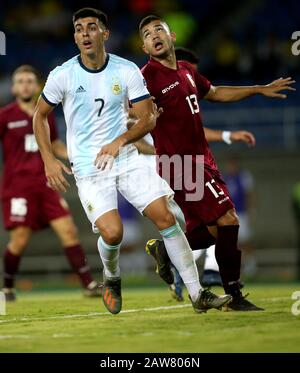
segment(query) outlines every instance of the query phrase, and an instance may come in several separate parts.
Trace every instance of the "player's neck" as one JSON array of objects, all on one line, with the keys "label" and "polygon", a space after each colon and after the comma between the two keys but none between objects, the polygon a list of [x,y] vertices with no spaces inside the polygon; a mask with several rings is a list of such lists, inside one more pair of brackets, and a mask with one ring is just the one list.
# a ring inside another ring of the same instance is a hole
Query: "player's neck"
[{"label": "player's neck", "polygon": [[152,57],[155,60],[159,62],[164,66],[171,69],[176,70],[177,70],[177,63],[176,59],[175,54],[171,53],[166,56],[162,58]]},{"label": "player's neck", "polygon": [[20,109],[31,117],[33,116],[35,107],[36,105],[36,101],[34,100],[28,101],[30,102],[25,102],[19,99],[16,100]]},{"label": "player's neck", "polygon": [[83,65],[89,69],[94,70],[98,70],[102,68],[102,67],[105,63],[107,56],[106,52],[104,50],[94,55],[86,55],[82,54],[80,55]]}]

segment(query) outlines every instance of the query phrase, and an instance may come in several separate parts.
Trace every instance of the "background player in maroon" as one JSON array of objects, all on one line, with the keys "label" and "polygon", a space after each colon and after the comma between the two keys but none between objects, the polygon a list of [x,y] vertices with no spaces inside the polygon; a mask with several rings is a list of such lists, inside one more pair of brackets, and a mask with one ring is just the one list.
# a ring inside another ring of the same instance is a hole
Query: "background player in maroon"
[{"label": "background player in maroon", "polygon": [[[168,25],[157,16],[148,16],[141,21],[139,28],[144,50],[151,58],[142,71],[147,83],[148,90],[155,99],[156,104],[163,110],[152,133],[157,155],[192,155],[194,160],[193,170],[196,168],[196,155],[204,155],[204,196],[200,201],[186,201],[187,190],[175,190],[175,199],[183,211],[187,225],[187,237],[192,235],[198,241],[197,230],[199,226],[203,232],[203,226],[214,227],[211,231],[216,238],[216,255],[225,292],[234,296],[229,308],[237,310],[258,310],[259,308],[243,298],[240,288],[240,277],[241,253],[237,246],[239,221],[225,184],[221,177],[214,159],[205,138],[198,100],[203,99],[219,102],[230,102],[240,100],[255,94],[261,94],[268,97],[286,98],[285,94],[281,93],[282,90],[294,90],[290,85],[295,82],[290,78],[279,79],[265,86],[235,87],[221,86],[215,87],[204,77],[197,73],[195,69],[188,63],[181,61],[176,61],[174,46],[176,35],[170,31]],[[174,189],[175,178],[174,173],[169,180]],[[189,241],[191,246],[191,236]]]},{"label": "background player in maroon", "polygon": [[[79,241],[77,231],[65,200],[48,186],[44,171],[44,167],[33,132],[32,123],[33,112],[36,104],[36,98],[40,91],[40,88],[37,71],[29,65],[22,65],[12,75],[13,82],[12,91],[17,100],[0,110],[0,137],[2,141],[3,160],[4,166],[2,181],[2,189],[1,193],[4,224],[10,235],[9,242],[3,256],[4,278],[3,290],[8,300],[15,300],[14,282],[22,254],[26,247],[33,231],[40,229],[49,225],[59,237],[65,253],[73,269],[79,276],[84,288],[84,293],[89,296],[98,294],[97,284],[92,278],[85,255]],[[49,119],[52,145],[54,151],[60,158],[68,159],[65,144],[58,139],[54,115],[50,114]]]}]

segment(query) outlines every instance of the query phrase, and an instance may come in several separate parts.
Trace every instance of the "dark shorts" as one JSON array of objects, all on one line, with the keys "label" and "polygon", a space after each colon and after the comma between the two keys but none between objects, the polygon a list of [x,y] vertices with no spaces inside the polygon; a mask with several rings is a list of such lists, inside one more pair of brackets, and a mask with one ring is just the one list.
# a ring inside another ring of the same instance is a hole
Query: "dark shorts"
[{"label": "dark shorts", "polygon": [[59,194],[46,185],[42,185],[31,188],[26,188],[26,190],[20,190],[13,192],[11,192],[9,196],[5,196],[2,200],[2,206],[3,218],[5,229],[9,230],[19,226],[25,226],[29,227],[33,230],[39,230],[48,226],[50,221],[66,216],[70,215],[67,203]]},{"label": "dark shorts", "polygon": [[213,225],[217,219],[224,215],[229,210],[234,209],[234,204],[231,198],[225,183],[222,179],[220,174],[217,170],[204,169],[204,191],[202,199],[194,201],[186,201],[187,192],[184,190],[175,191],[175,200],[183,211],[186,222],[186,231],[189,233],[196,227],[200,225]]}]

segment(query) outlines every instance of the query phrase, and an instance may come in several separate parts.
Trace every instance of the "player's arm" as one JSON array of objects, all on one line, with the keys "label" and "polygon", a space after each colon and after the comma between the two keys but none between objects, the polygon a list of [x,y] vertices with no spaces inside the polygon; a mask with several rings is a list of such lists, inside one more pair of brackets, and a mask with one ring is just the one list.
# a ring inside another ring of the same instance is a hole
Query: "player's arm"
[{"label": "player's arm", "polygon": [[[154,155],[156,154],[155,147],[151,144],[147,142],[144,138],[141,138],[141,139],[135,142],[134,143],[139,152],[139,153],[147,155]],[[127,122],[127,128],[129,129],[135,124],[137,119],[136,118],[133,109],[129,109],[129,114]]]},{"label": "player's arm", "polygon": [[52,141],[52,149],[55,156],[62,159],[67,160],[68,160],[67,148],[64,142],[59,139],[55,139],[57,140]]},{"label": "player's arm", "polygon": [[285,91],[295,91],[296,89],[290,86],[296,82],[290,77],[287,78],[282,78],[275,80],[269,84],[265,85],[243,86],[215,86],[211,85],[209,91],[204,97],[204,99],[215,102],[229,102],[238,101],[244,99],[253,95],[260,94],[267,97],[278,98],[286,99],[287,95],[280,92]]},{"label": "player's arm", "polygon": [[124,133],[118,137],[112,142],[102,147],[96,158],[94,163],[98,168],[103,169],[107,166],[106,165],[112,162],[111,157],[115,158],[118,155],[120,148],[128,144],[133,143],[142,138],[154,128],[156,123],[156,107],[151,98],[148,98],[131,104],[136,120],[135,124],[129,129]]},{"label": "player's arm", "polygon": [[242,130],[240,131],[231,131],[213,130],[206,127],[204,127],[205,136],[207,141],[210,142],[222,142],[222,141],[228,144],[230,144],[234,142],[242,142],[247,144],[251,146],[255,146],[256,141],[254,135],[250,132]]},{"label": "player's arm", "polygon": [[66,191],[66,189],[69,185],[63,174],[63,171],[71,175],[71,171],[60,161],[55,157],[52,147],[50,137],[50,129],[47,117],[53,109],[53,106],[49,105],[42,97],[40,97],[36,106],[33,118],[33,128],[34,132],[45,167],[45,173],[51,187],[56,190],[61,191]]}]

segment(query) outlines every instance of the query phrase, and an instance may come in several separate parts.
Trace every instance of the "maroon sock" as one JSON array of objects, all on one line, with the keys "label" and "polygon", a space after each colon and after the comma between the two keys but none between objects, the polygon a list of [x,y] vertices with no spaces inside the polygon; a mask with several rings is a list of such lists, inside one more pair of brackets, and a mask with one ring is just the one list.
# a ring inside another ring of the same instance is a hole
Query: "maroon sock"
[{"label": "maroon sock", "polygon": [[83,286],[84,287],[86,288],[93,280],[90,270],[90,267],[88,266],[86,257],[84,252],[83,249],[80,244],[76,245],[67,247],[64,248],[65,252],[66,255],[71,266],[74,271],[78,275]]},{"label": "maroon sock", "polygon": [[241,252],[238,247],[238,235],[239,225],[230,225],[226,226],[218,226],[218,236],[216,241],[215,254],[217,262],[219,266],[220,273],[225,293],[231,293],[236,286],[239,282],[240,277],[241,259]]},{"label": "maroon sock", "polygon": [[6,288],[14,288],[15,276],[18,270],[21,257],[14,254],[10,252],[10,251],[7,247],[6,249],[3,258],[3,266],[4,276],[3,287]]},{"label": "maroon sock", "polygon": [[186,234],[187,239],[192,250],[206,249],[207,248],[214,244],[215,244],[216,240],[215,237],[211,235],[206,226],[202,225],[195,228],[190,232]]}]

